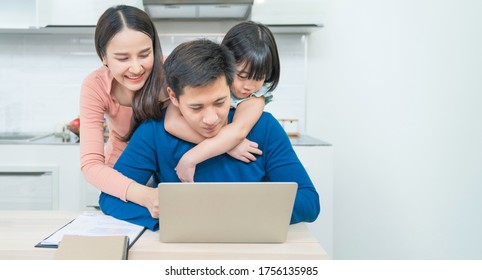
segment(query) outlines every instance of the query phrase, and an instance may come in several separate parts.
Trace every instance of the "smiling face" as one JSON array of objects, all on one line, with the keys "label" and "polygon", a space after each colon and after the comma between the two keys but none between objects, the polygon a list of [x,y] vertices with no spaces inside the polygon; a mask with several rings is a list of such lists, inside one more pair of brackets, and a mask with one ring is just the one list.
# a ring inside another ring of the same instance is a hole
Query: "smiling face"
[{"label": "smiling face", "polygon": [[178,107],[185,120],[191,128],[204,137],[209,138],[216,136],[219,132],[227,123],[230,104],[230,100],[229,87],[224,76],[222,76],[205,86],[193,87],[188,86],[184,87],[182,94],[177,98],[170,87],[167,88],[169,95],[174,106]]},{"label": "smiling face", "polygon": [[235,97],[239,99],[243,99],[248,97],[259,90],[264,83],[265,79],[260,80],[250,79],[248,77],[249,69],[246,69],[244,62],[236,65],[236,74],[234,77],[233,82],[231,86],[231,91]]},{"label": "smiling face", "polygon": [[106,48],[106,53],[103,59],[103,63],[108,66],[115,80],[128,91],[135,92],[141,89],[144,85],[152,70],[154,60],[153,43],[150,37],[144,33],[130,29],[124,28],[111,39]]}]

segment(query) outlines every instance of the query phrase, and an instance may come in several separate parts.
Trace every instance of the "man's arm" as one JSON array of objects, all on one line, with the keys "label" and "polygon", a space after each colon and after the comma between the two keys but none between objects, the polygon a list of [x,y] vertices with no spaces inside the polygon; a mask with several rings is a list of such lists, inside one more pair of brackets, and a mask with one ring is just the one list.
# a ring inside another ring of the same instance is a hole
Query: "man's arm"
[{"label": "man's arm", "polygon": [[147,121],[139,126],[134,133],[125,149],[114,166],[114,168],[126,176],[141,184],[145,185],[158,168],[157,167],[157,161],[156,134],[155,136],[156,128],[156,122],[152,121]]},{"label": "man's arm", "polygon": [[264,150],[267,181],[280,182],[296,182],[298,187],[290,224],[301,222],[311,222],[315,221],[320,211],[320,207],[319,196],[309,176],[296,154],[286,133],[276,119],[272,115],[267,114],[267,119],[265,135],[265,145]]}]

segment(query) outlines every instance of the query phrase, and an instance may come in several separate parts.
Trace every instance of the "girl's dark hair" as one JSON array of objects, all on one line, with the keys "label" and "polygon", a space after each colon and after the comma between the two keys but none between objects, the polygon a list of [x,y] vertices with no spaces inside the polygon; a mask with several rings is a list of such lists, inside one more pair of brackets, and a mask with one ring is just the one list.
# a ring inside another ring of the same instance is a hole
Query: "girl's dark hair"
[{"label": "girl's dark hair", "polygon": [[134,132],[141,123],[148,119],[160,119],[162,116],[162,105],[160,101],[160,94],[164,84],[163,80],[164,76],[162,60],[162,52],[157,31],[154,24],[145,12],[135,7],[124,5],[119,5],[107,9],[99,18],[95,31],[95,46],[97,54],[101,60],[105,57],[107,45],[116,34],[126,28],[142,32],[151,38],[153,46],[154,61],[152,70],[144,85],[134,96],[132,102],[132,107],[133,113],[129,132],[123,138],[124,141],[128,141]]},{"label": "girl's dark hair", "polygon": [[268,91],[273,91],[276,87],[279,81],[280,75],[280,62],[276,42],[272,33],[267,26],[251,21],[247,21],[238,24],[231,28],[226,34],[221,44],[227,46],[233,53],[237,64],[243,63],[245,67],[249,67],[248,78],[258,80],[265,79],[265,82],[270,84]]}]

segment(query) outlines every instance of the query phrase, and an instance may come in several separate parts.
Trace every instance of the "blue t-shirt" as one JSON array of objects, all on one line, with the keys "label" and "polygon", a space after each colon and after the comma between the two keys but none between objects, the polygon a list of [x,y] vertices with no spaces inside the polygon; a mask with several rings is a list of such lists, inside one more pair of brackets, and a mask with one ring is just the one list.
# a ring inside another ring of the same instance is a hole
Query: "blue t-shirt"
[{"label": "blue t-shirt", "polygon": [[[298,188],[291,219],[291,223],[306,222],[313,222],[320,212],[319,197],[306,171],[294,151],[287,135],[277,120],[269,113],[263,112],[259,120],[246,138],[257,143],[263,154],[256,156],[256,161],[247,163],[234,159],[227,154],[220,155],[197,164],[194,178],[194,182],[258,182],[262,181],[283,182],[297,182]],[[162,182],[180,182],[174,169],[184,153],[193,148],[194,144],[180,139],[168,133],[164,128],[164,119],[146,121],[138,127],[126,148],[115,164],[114,168],[126,176],[141,184],[146,184],[154,172]],[[115,197],[102,193],[99,201],[102,211],[117,218],[147,227],[153,230],[158,229],[158,220],[152,218],[146,208],[130,202],[125,202]],[[231,122],[234,110],[229,112],[229,122]]]}]

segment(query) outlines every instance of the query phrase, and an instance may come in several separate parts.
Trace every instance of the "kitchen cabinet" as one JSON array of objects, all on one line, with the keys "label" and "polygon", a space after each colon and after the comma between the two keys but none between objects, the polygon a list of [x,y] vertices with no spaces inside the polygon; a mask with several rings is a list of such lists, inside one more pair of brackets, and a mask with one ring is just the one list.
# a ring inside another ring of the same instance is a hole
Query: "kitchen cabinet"
[{"label": "kitchen cabinet", "polygon": [[115,5],[122,4],[138,7],[143,10],[142,0],[104,0],[100,1],[96,0],[71,0],[67,1],[63,0],[43,0],[38,2],[37,10],[39,27],[52,26],[95,26],[102,13],[108,8]]},{"label": "kitchen cabinet", "polygon": [[98,198],[99,200],[100,190],[86,181],[85,177],[81,174],[80,179],[80,186],[83,192],[84,197],[83,198],[82,205],[83,207],[88,209],[97,208],[99,207]]},{"label": "kitchen cabinet", "polygon": [[142,0],[104,0],[100,1],[96,0],[24,0],[20,1],[16,0],[2,0],[0,3],[0,29],[5,30],[21,31],[30,30],[30,31],[52,26],[70,27],[83,26],[95,26],[101,14],[108,8],[112,6],[123,4],[137,7],[143,10],[144,8]]},{"label": "kitchen cabinet", "polygon": [[0,168],[0,199],[0,210],[58,210],[58,195],[59,191],[58,180],[58,165],[2,165]]},{"label": "kitchen cabinet", "polygon": [[322,17],[323,19],[322,3],[318,0],[300,0],[296,1],[288,0],[265,0],[263,1],[254,1],[251,12],[251,20],[262,23],[269,26],[272,31],[276,33],[310,33],[322,27]]},{"label": "kitchen cabinet", "polygon": [[24,29],[35,28],[38,26],[37,21],[36,8],[37,0],[24,0],[20,1],[16,0],[2,0],[0,3],[0,29]]},{"label": "kitchen cabinet", "polygon": [[320,214],[316,221],[312,223],[307,223],[308,227],[318,240],[323,247],[332,258],[333,256],[333,184],[333,146],[326,143],[320,143],[322,144],[310,145],[293,145],[295,152],[307,171],[319,195],[321,208]]},{"label": "kitchen cabinet", "polygon": [[[63,144],[53,145],[28,143],[30,144],[0,144],[0,182],[2,196],[6,191],[8,198],[18,202],[23,201],[23,207],[32,208],[67,210],[77,211],[86,209],[85,204],[85,194],[81,179],[79,152],[80,154],[79,145],[75,144]],[[33,198],[38,199],[38,205],[30,204]],[[11,203],[10,208],[14,207]]]}]

